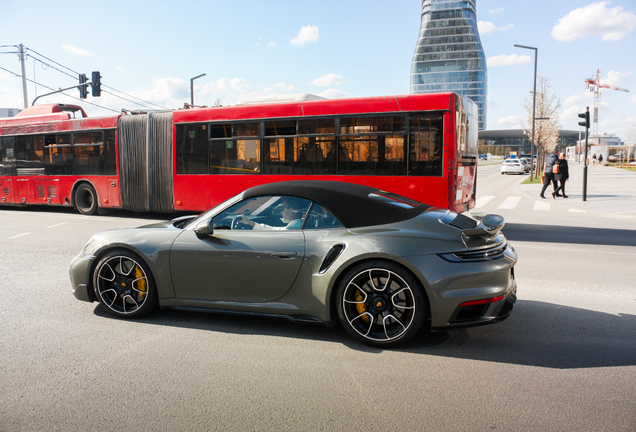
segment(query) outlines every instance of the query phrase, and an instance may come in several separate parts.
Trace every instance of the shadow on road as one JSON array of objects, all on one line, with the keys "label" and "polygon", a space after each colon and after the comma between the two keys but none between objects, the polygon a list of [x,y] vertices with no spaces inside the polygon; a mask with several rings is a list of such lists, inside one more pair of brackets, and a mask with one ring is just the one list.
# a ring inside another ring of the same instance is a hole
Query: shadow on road
[{"label": "shadow on road", "polygon": [[[541,302],[519,300],[510,318],[502,323],[486,326],[432,333],[423,332],[407,344],[393,350],[418,354],[560,369],[626,366],[636,366],[636,345],[633,338],[636,333],[636,315],[617,315]],[[316,325],[292,323],[285,320],[209,313],[163,310],[136,321],[148,324],[202,330],[219,333],[269,336],[296,339],[318,340],[343,344],[355,350],[372,354],[380,353],[384,350],[366,346],[349,337],[342,327],[328,328]],[[99,305],[95,310],[96,315],[111,318]]]},{"label": "shadow on road", "polygon": [[504,227],[503,231],[507,239],[513,241],[561,243],[600,245],[631,246],[636,246],[636,230],[594,228],[574,227],[568,227],[543,225],[508,223]]}]

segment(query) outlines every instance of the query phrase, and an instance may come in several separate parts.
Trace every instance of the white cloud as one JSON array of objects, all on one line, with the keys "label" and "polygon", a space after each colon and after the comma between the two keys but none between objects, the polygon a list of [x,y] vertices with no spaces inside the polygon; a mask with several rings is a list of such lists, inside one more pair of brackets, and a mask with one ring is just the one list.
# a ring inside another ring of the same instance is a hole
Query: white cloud
[{"label": "white cloud", "polygon": [[613,71],[609,71],[606,77],[600,79],[601,84],[604,84],[616,87],[621,87],[628,77],[634,74],[634,71],[631,71],[624,73]]},{"label": "white cloud", "polygon": [[340,90],[336,89],[329,89],[317,94],[319,95],[318,96],[324,97],[330,99],[332,99],[345,98],[349,96],[349,94]]},{"label": "white cloud", "polygon": [[497,9],[489,10],[488,13],[491,14],[496,14],[504,11],[504,8],[499,8]]},{"label": "white cloud", "polygon": [[523,120],[521,116],[515,115],[511,115],[506,117],[501,118],[496,121],[496,125],[504,126],[508,126],[510,128],[520,128]]},{"label": "white cloud", "polygon": [[533,62],[533,58],[527,55],[521,55],[514,54],[510,55],[501,55],[487,58],[487,67],[495,67],[516,65],[520,65]]},{"label": "white cloud", "polygon": [[601,1],[574,10],[559,20],[552,30],[552,36],[560,42],[564,42],[595,35],[600,35],[603,41],[618,41],[636,29],[636,14],[629,12],[624,12],[622,7],[609,8],[610,1]]},{"label": "white cloud", "polygon": [[632,96],[629,99],[630,102],[635,103],[636,103],[636,95]]},{"label": "white cloud", "polygon": [[92,53],[78,48],[70,45],[67,45],[63,44],[62,47],[65,51],[75,54],[85,56],[92,57],[96,57],[96,55]]},{"label": "white cloud", "polygon": [[267,47],[268,46],[269,47],[273,47],[277,46],[277,43],[272,41],[273,42],[268,43]]},{"label": "white cloud", "polygon": [[494,23],[486,21],[478,21],[478,30],[481,36],[482,35],[492,33],[496,31],[496,27]]},{"label": "white cloud", "polygon": [[319,35],[319,30],[317,26],[308,25],[301,28],[298,34],[295,38],[291,39],[292,44],[301,46],[308,43],[317,42]]},{"label": "white cloud", "polygon": [[330,74],[323,75],[310,83],[317,86],[330,86],[343,84],[345,81],[342,76],[332,73],[328,73]]},{"label": "white cloud", "polygon": [[593,92],[585,91],[583,93],[577,94],[570,96],[563,102],[563,106],[568,106],[566,107],[574,106],[579,107],[580,105],[589,104],[589,103],[593,96]]},{"label": "white cloud", "polygon": [[487,21],[478,21],[478,30],[480,35],[484,35],[492,33],[499,31],[505,31],[511,29],[515,24],[509,24],[502,27],[497,27],[494,23]]}]

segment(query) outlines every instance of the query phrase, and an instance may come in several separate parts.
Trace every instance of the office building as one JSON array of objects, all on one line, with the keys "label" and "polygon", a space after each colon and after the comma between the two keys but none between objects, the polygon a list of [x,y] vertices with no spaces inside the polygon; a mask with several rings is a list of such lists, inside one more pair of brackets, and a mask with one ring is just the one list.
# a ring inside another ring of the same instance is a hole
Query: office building
[{"label": "office building", "polygon": [[487,74],[486,59],[478,32],[476,14],[476,0],[447,1],[441,0],[422,0],[421,27],[411,66],[410,93],[415,94],[437,92],[455,92],[468,97],[477,103],[479,108],[479,130],[486,129],[487,107]]}]

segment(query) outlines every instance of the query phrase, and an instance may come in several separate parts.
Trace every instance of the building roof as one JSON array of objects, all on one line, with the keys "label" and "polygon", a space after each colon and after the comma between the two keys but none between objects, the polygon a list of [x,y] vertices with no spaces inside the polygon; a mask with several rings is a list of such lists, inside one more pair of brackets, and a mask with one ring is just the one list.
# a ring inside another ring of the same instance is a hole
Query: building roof
[{"label": "building roof", "polygon": [[[478,132],[479,139],[529,139],[522,129],[508,129],[504,130],[483,130]],[[559,138],[579,138],[579,131],[573,130],[559,130]]]}]

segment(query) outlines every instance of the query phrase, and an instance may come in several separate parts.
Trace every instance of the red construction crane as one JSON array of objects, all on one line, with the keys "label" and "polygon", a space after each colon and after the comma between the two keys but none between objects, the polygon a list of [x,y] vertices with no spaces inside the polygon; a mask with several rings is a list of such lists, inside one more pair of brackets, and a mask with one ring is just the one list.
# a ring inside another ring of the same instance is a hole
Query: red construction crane
[{"label": "red construction crane", "polygon": [[594,109],[593,132],[592,136],[597,137],[598,135],[598,114],[600,102],[600,88],[604,88],[626,92],[629,92],[629,90],[600,83],[600,70],[597,70],[596,79],[590,78],[586,79],[586,88],[594,92]]}]

